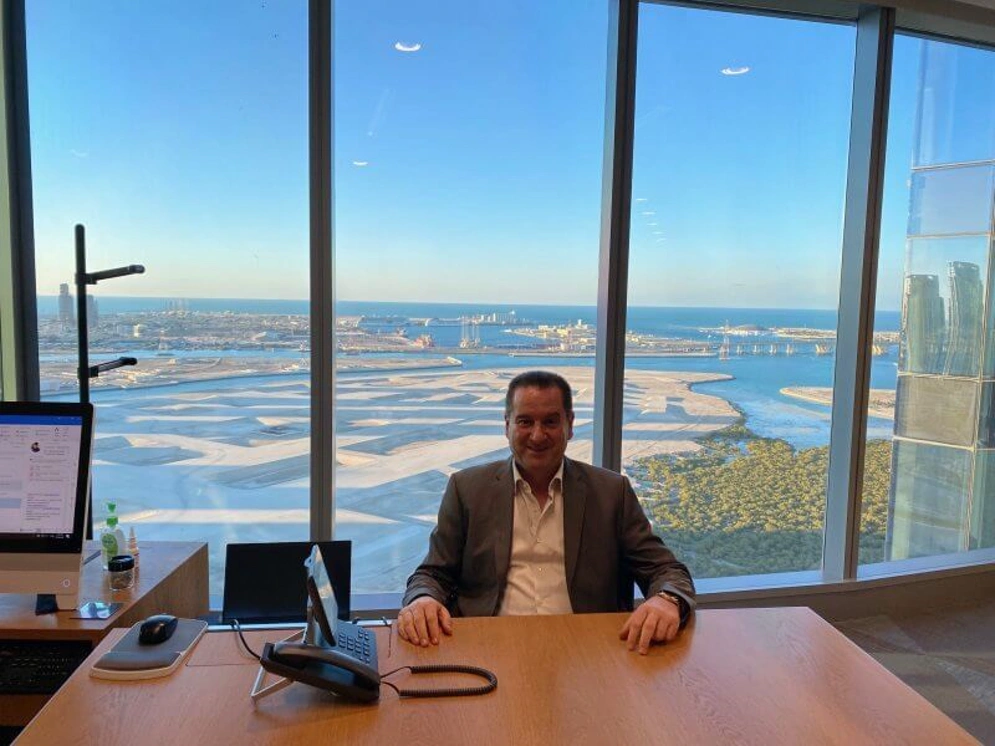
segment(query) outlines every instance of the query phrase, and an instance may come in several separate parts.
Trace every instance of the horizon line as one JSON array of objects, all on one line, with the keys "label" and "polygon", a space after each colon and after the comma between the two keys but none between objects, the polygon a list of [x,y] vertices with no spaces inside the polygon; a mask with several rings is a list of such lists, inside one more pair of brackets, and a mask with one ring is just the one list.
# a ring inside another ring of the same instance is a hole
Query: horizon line
[{"label": "horizon line", "polygon": [[[525,301],[518,302],[498,301],[447,301],[399,300],[336,299],[335,303],[367,303],[409,305],[490,306],[504,306],[512,309],[516,306],[524,306],[558,308],[582,308],[597,309],[597,304],[569,303],[544,303]],[[151,295],[91,295],[96,299],[107,298],[144,301],[235,301],[280,302],[309,303],[311,299],[305,298],[219,297]],[[833,307],[759,306],[680,305],[629,304],[627,308],[664,309],[719,309],[753,311],[807,311],[830,312],[839,310]],[[60,294],[37,294],[35,298],[47,298],[58,299]],[[900,308],[890,309],[879,308],[874,311],[893,312],[900,312]]]}]

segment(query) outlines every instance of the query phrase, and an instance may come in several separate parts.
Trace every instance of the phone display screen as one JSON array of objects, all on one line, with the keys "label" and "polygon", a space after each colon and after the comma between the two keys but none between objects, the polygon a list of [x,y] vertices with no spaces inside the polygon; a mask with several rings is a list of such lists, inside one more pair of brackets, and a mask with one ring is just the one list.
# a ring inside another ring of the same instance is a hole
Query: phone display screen
[{"label": "phone display screen", "polygon": [[329,645],[334,646],[335,642],[333,623],[338,617],[338,609],[332,585],[319,547],[315,544],[307,561],[308,572],[307,577],[307,588],[312,607],[313,615],[323,636]]}]

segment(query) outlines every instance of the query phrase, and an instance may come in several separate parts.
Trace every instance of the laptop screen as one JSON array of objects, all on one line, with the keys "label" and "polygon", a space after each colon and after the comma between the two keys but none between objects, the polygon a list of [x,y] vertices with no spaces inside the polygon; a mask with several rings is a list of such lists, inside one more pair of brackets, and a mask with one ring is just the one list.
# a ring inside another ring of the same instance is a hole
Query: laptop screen
[{"label": "laptop screen", "polygon": [[[307,608],[306,569],[304,563],[309,558],[314,542],[233,543],[227,544],[222,622],[229,623],[236,618],[242,624],[293,623],[307,621]],[[317,542],[324,557],[337,604],[339,619],[348,620],[350,611],[351,571],[351,541],[333,541],[329,542]]]}]

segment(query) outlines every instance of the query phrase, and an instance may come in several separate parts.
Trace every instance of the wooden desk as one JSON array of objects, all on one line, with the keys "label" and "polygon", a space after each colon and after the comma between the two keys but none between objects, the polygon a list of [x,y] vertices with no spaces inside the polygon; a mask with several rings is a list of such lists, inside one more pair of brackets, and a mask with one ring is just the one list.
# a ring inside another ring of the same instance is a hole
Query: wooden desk
[{"label": "wooden desk", "polygon": [[[385,686],[379,705],[352,704],[298,683],[252,706],[249,695],[258,665],[239,649],[233,633],[206,634],[186,664],[169,678],[142,682],[107,682],[90,678],[85,663],[16,741],[17,746],[60,744],[209,743],[241,744],[390,743],[419,744],[708,744],[717,743],[796,744],[975,743],[971,736],[807,608],[705,610],[675,644],[654,648],[646,658],[627,652],[615,635],[625,615],[459,619],[454,634],[437,649],[415,649],[384,628],[377,631],[381,672],[411,663],[460,662],[490,667],[500,679],[497,691],[483,697],[401,700]],[[453,677],[409,677],[404,671],[390,680],[411,687],[453,683]],[[249,643],[258,650],[264,639],[278,639],[278,632],[250,632]],[[121,633],[115,631],[93,654],[102,654]]]},{"label": "wooden desk", "polygon": [[[32,640],[89,640],[95,647],[114,627],[128,627],[152,614],[163,611],[186,617],[195,617],[208,613],[208,555],[206,542],[139,542],[140,566],[135,586],[129,590],[112,593],[108,588],[99,556],[83,566],[80,602],[95,600],[122,602],[124,606],[107,620],[85,620],[72,618],[74,611],[35,616],[35,595],[18,595],[0,594],[0,638]],[[0,695],[0,726],[24,725],[40,710],[49,695]],[[96,549],[96,542],[87,542],[88,551]]]}]

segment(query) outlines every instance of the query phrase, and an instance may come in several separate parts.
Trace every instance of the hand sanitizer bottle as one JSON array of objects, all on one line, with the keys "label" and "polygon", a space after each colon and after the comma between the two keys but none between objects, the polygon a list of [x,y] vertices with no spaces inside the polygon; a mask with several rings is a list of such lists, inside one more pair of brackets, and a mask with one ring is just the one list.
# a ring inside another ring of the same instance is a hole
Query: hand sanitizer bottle
[{"label": "hand sanitizer bottle", "polygon": [[108,566],[108,561],[115,556],[124,553],[126,548],[125,538],[123,532],[118,526],[118,518],[116,514],[116,503],[108,502],[106,506],[108,511],[105,521],[105,526],[101,532],[100,539],[102,555],[102,563],[105,570]]}]

